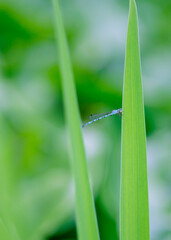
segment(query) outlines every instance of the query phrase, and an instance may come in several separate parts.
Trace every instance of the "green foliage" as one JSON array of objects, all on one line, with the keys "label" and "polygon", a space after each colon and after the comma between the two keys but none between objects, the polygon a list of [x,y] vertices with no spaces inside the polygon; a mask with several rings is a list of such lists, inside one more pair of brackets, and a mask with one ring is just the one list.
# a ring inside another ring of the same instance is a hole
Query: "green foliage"
[{"label": "green foliage", "polygon": [[[11,0],[0,0],[0,68],[1,73],[0,84],[0,239],[4,237],[8,240],[12,237],[26,240],[59,239],[76,239],[76,230],[74,213],[75,203],[73,190],[74,184],[71,172],[65,135],[66,131],[63,116],[62,92],[59,66],[56,51],[56,44],[54,35],[52,2],[45,0],[31,0],[27,1]],[[151,239],[160,240],[171,239],[170,224],[169,220],[171,210],[170,193],[171,177],[170,173],[171,165],[170,157],[171,127],[170,123],[171,109],[171,84],[170,51],[171,33],[170,29],[171,15],[171,1],[150,0],[136,1],[139,10],[142,68],[145,102],[149,173]],[[124,50],[127,20],[128,6],[129,1],[106,1],[102,0],[89,2],[73,0],[61,0],[61,8],[72,61],[79,105],[82,121],[87,122],[89,114],[108,111],[122,106],[122,87]],[[88,164],[88,169],[94,193],[101,240],[119,240],[119,219],[120,153],[121,122],[119,117],[112,117],[84,129],[84,134]]]},{"label": "green foliage", "polygon": [[78,231],[78,235],[80,240],[98,240],[99,236],[93,199],[89,182],[87,169],[86,162],[85,153],[81,131],[80,119],[75,89],[72,70],[69,54],[67,43],[63,26],[58,0],[53,0],[53,4],[55,12],[55,27],[57,35],[59,53],[61,70],[64,100],[64,104],[66,116],[67,123],[69,132],[69,137],[71,146],[72,162],[75,183],[77,218]]},{"label": "green foliage", "polygon": [[121,224],[120,226],[121,240],[132,239],[138,240],[136,239],[149,240],[149,220],[148,197],[147,167],[146,146],[146,136],[145,127],[144,108],[141,77],[140,57],[139,50],[137,12],[135,1],[131,0],[130,2],[129,19],[127,37],[124,80],[123,93],[123,107],[122,130],[122,155],[121,178]]}]

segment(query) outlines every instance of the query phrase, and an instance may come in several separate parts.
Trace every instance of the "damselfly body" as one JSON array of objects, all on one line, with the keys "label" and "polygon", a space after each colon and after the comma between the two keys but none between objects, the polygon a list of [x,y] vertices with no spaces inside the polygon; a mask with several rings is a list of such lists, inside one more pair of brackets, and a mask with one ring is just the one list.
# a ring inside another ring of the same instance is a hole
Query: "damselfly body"
[{"label": "damselfly body", "polygon": [[90,117],[88,118],[92,119],[92,120],[88,122],[83,125],[82,124],[82,128],[96,121],[100,120],[104,118],[118,114],[121,115],[122,113],[122,108],[116,110],[114,110],[110,112],[98,114],[90,115]]}]

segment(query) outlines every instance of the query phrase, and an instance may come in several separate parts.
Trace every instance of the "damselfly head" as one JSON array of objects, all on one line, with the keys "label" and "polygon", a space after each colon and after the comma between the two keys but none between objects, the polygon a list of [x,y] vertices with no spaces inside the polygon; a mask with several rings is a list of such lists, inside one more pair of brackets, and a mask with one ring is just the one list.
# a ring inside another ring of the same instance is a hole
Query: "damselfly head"
[{"label": "damselfly head", "polygon": [[115,110],[112,111],[113,114],[119,114],[120,117],[122,114],[122,108],[119,109]]}]

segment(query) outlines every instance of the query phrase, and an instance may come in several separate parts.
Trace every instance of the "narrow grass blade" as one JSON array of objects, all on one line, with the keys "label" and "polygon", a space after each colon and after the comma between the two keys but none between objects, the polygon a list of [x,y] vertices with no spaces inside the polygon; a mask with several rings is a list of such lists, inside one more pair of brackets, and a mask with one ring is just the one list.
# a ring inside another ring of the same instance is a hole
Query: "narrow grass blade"
[{"label": "narrow grass blade", "polygon": [[11,231],[10,227],[11,221],[9,211],[9,193],[8,174],[8,153],[7,148],[8,144],[6,140],[7,137],[5,136],[7,135],[4,130],[4,126],[2,118],[2,116],[0,116],[0,128],[2,137],[0,137],[0,239],[9,240],[11,240],[12,239],[10,235],[11,235]]},{"label": "narrow grass blade", "polygon": [[11,157],[12,149],[10,135],[6,126],[6,122],[1,113],[0,118],[0,130],[1,134],[0,139],[0,239],[5,240],[19,240],[19,238],[16,227],[16,223],[12,213],[12,204],[16,205],[11,197],[11,184],[12,186],[11,177]]},{"label": "narrow grass blade", "polygon": [[128,26],[126,50],[123,95],[123,107],[122,130],[122,155],[121,178],[121,199],[120,228],[121,240],[141,240],[149,240],[149,218],[148,195],[147,167],[146,146],[146,137],[145,126],[144,109],[142,88],[141,75],[140,59],[138,35],[137,11],[135,0],[130,0],[129,19]]},{"label": "narrow grass blade", "polygon": [[78,236],[80,240],[99,240],[99,235],[97,225],[95,210],[90,186],[89,182],[86,162],[85,153],[81,131],[81,126],[79,113],[77,101],[72,70],[67,43],[61,16],[58,0],[52,0],[55,13],[55,27],[58,43],[58,48],[60,60],[60,65],[61,69],[63,90],[64,102],[67,123],[69,132],[70,142],[71,144],[73,169],[75,181],[76,201],[77,224],[78,228]]}]

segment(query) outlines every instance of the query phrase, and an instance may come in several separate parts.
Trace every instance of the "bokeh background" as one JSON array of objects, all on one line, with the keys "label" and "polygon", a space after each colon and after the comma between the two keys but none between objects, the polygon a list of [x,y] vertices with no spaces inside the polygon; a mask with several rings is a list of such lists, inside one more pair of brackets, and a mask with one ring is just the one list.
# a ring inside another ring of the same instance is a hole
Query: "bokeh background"
[{"label": "bokeh background", "polygon": [[[70,155],[67,139],[67,130],[65,125],[58,55],[54,34],[53,21],[53,11],[51,1],[47,0],[0,0],[0,7],[0,146],[1,180],[4,180],[0,187],[5,189],[10,200],[8,207],[12,221],[13,229],[21,239],[29,240],[76,239],[76,232],[74,212],[74,186],[70,163]],[[139,27],[143,84],[146,116],[149,192],[151,240],[171,240],[171,0],[145,0],[137,0],[139,19]],[[122,93],[125,47],[127,28],[129,0],[61,0],[60,2],[72,60],[79,105],[82,121],[87,122],[89,114],[104,112],[122,107]],[[120,116],[115,116],[93,124],[83,130],[85,144],[90,177],[93,188],[101,240],[119,240],[119,200],[120,178],[121,124]]]}]

